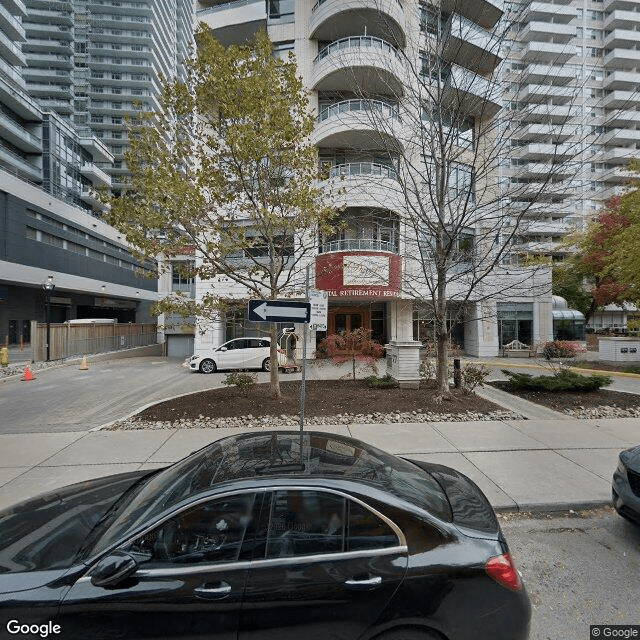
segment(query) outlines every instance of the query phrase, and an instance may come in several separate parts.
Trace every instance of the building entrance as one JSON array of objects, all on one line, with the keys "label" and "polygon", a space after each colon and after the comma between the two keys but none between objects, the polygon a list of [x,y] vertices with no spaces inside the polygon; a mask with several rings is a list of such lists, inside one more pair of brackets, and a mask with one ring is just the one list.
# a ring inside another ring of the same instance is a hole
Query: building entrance
[{"label": "building entrance", "polygon": [[370,315],[367,308],[361,307],[343,307],[328,311],[328,329],[329,333],[340,334],[346,331],[353,331],[362,328],[366,330],[370,330]]}]

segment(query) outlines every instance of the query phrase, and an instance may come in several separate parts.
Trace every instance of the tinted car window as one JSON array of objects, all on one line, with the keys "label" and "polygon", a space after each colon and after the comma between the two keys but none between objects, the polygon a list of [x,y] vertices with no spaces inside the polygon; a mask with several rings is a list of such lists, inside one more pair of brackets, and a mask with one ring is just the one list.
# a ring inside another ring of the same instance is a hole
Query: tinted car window
[{"label": "tinted car window", "polygon": [[126,550],[140,560],[153,565],[196,563],[217,563],[232,562],[238,559],[244,538],[249,528],[255,494],[243,494],[201,504],[182,512],[133,542]]},{"label": "tinted car window", "polygon": [[248,341],[247,339],[249,349],[250,348],[256,348],[269,347],[269,343],[263,340],[257,339],[249,339]]},{"label": "tinted car window", "polygon": [[291,490],[274,492],[272,499],[268,527],[266,550],[266,558],[275,558],[312,555],[344,551],[345,509],[345,499],[341,496],[324,492]]},{"label": "tinted car window", "polygon": [[346,547],[346,551],[371,550],[397,546],[400,544],[399,539],[389,525],[368,509],[350,499]]}]

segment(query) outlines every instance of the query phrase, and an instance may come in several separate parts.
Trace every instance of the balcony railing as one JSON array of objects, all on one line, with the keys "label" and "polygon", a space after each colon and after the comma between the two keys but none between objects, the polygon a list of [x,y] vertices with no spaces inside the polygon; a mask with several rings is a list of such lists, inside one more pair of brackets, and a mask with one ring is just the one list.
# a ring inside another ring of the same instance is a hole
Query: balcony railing
[{"label": "balcony railing", "polygon": [[[320,6],[324,4],[327,0],[318,0],[315,4],[312,9],[312,12],[315,12]],[[401,4],[400,0],[395,0],[400,7],[402,7],[402,2]]]},{"label": "balcony railing", "polygon": [[401,57],[398,49],[393,45],[386,41],[379,38],[367,36],[356,36],[340,39],[333,42],[322,49],[318,54],[314,60],[315,63],[338,51],[353,48],[373,48],[388,52],[399,58]]},{"label": "balcony railing", "polygon": [[197,13],[198,16],[210,14],[226,10],[257,3],[261,3],[261,0],[233,0],[233,1],[202,9],[198,10]]},{"label": "balcony railing", "polygon": [[393,104],[377,100],[371,100],[354,99],[343,101],[322,107],[317,118],[317,122],[322,122],[332,117],[343,113],[356,111],[367,112],[378,112],[394,119],[399,120],[398,106]]},{"label": "balcony railing", "polygon": [[397,171],[392,167],[378,163],[368,162],[362,162],[358,163],[351,163],[335,165],[329,170],[329,178],[355,176],[370,175],[393,179],[397,181],[398,177]]},{"label": "balcony railing", "polygon": [[380,240],[371,238],[369,239],[351,239],[335,240],[322,243],[319,248],[319,253],[323,253],[347,251],[379,251],[397,253],[396,244],[392,241]]}]

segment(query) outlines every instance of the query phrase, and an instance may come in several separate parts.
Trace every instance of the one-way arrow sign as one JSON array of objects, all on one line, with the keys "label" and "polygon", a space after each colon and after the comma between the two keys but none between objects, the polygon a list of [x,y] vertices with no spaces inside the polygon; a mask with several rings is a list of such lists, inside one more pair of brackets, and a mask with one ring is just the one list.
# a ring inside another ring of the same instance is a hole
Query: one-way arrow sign
[{"label": "one-way arrow sign", "polygon": [[287,322],[310,323],[310,303],[304,302],[294,302],[282,300],[250,300],[248,304],[248,319],[251,321],[266,322],[264,321],[277,322]]}]

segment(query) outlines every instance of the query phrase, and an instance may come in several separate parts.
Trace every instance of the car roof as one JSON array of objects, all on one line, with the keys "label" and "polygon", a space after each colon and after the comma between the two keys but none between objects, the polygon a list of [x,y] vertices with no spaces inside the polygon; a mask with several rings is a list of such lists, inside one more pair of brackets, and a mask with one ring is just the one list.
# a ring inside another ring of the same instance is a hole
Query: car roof
[{"label": "car roof", "polygon": [[434,478],[414,464],[355,439],[344,436],[316,431],[305,431],[302,436],[302,460],[300,456],[300,431],[265,431],[230,436],[214,442],[176,465],[176,471],[192,476],[191,487],[196,490],[206,490],[217,485],[246,480],[265,479],[340,479],[381,489],[422,508],[443,516],[449,512],[448,500],[442,488]]}]

